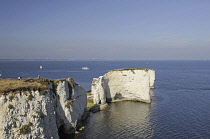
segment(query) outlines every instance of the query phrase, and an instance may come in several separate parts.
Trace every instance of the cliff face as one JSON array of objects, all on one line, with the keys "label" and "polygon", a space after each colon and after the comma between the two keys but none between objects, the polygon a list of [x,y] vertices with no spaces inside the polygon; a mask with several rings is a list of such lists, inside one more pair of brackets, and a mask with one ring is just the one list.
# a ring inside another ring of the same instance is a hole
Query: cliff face
[{"label": "cliff face", "polygon": [[31,139],[40,138],[44,138],[48,139],[52,138],[57,139],[59,138],[59,131],[65,134],[69,134],[74,133],[84,112],[86,107],[87,101],[86,93],[82,86],[74,83],[73,79],[69,78],[68,79],[59,81],[54,88],[52,82],[50,83],[46,92],[32,91],[27,91],[16,93],[17,94],[11,93],[7,95],[0,95],[0,138],[11,138],[24,139],[33,138]]},{"label": "cliff face", "polygon": [[155,72],[154,70],[150,69],[121,69],[117,70],[114,70],[110,71],[103,76],[101,76],[98,78],[94,78],[92,82],[92,92],[94,95],[94,104],[103,104],[107,102],[105,101],[109,101],[119,99],[128,99],[141,101],[149,103],[151,102],[150,93],[150,88],[154,88]]}]

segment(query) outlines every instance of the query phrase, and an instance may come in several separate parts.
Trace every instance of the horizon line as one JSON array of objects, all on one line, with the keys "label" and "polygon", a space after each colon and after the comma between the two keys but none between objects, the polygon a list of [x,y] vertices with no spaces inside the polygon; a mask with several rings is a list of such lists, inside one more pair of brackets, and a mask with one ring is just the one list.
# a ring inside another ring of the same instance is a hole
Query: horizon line
[{"label": "horizon line", "polygon": [[21,58],[15,58],[13,59],[0,59],[0,61],[208,61],[208,59],[147,59],[149,60],[141,59],[55,59],[57,58],[53,59],[54,58],[50,59],[35,59],[25,58],[27,59]]}]

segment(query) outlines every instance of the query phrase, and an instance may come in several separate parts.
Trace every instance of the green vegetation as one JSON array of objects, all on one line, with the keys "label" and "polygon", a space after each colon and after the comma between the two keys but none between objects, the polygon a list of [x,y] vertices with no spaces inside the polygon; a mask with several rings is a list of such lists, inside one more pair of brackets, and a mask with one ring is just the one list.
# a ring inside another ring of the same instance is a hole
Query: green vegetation
[{"label": "green vegetation", "polygon": [[39,115],[42,120],[46,115],[42,113],[39,114],[41,115]]},{"label": "green vegetation", "polygon": [[65,106],[67,108],[69,108],[71,104],[72,105],[74,101],[75,100],[69,99],[71,100],[68,100]]},{"label": "green vegetation", "polygon": [[36,115],[32,115],[33,118],[36,118]]},{"label": "green vegetation", "polygon": [[94,106],[94,104],[93,99],[88,99],[87,106],[87,108],[90,108]]},{"label": "green vegetation", "polygon": [[93,98],[93,95],[91,94],[91,90],[87,92],[86,93],[88,97],[87,98],[87,106],[85,107],[90,108],[94,106]]},{"label": "green vegetation", "polygon": [[[40,111],[36,111],[36,112],[41,119],[42,119],[46,116],[42,111],[38,112]],[[33,118],[38,117],[36,115],[32,115]]]},{"label": "green vegetation", "polygon": [[42,78],[41,79],[35,78],[23,78],[22,80],[14,79],[0,79],[0,93],[17,93],[21,91],[38,90],[46,90],[48,87],[49,82],[51,81],[50,79]]},{"label": "green vegetation", "polygon": [[34,125],[30,122],[28,124],[24,125],[20,128],[20,134],[25,134],[30,131],[30,126]]},{"label": "green vegetation", "polygon": [[33,98],[33,95],[31,94],[30,94],[27,99],[30,100],[34,99]]},{"label": "green vegetation", "polygon": [[9,101],[12,101],[14,99],[14,95],[10,95],[12,96],[9,96]]},{"label": "green vegetation", "polygon": [[91,96],[91,94],[92,96],[91,91],[87,91],[89,92],[86,92],[87,96]]},{"label": "green vegetation", "polygon": [[39,94],[42,95],[44,95],[48,92],[45,90],[41,90]]},{"label": "green vegetation", "polygon": [[17,128],[16,122],[15,124],[14,122],[13,128]]},{"label": "green vegetation", "polygon": [[28,125],[31,126],[33,125],[30,121]]},{"label": "green vegetation", "polygon": [[53,81],[54,88],[57,88],[59,82],[62,81],[66,81],[66,79],[58,79]]},{"label": "green vegetation", "polygon": [[8,107],[10,109],[14,108],[13,105],[9,104]]},{"label": "green vegetation", "polygon": [[[53,82],[53,90],[55,90],[56,89],[59,82],[64,81],[68,81],[69,85],[69,87],[74,87],[75,83],[76,84],[72,78],[63,79],[59,79],[55,80],[54,81],[46,78],[24,78],[20,80],[16,79],[15,79],[9,78],[11,79],[0,79],[0,96],[3,95],[13,94],[9,97],[9,101],[12,101],[14,97],[15,94],[22,92],[24,93],[32,91],[37,91],[37,89],[40,93],[40,95],[45,95],[47,92],[48,86],[50,82]],[[33,98],[33,96],[31,95],[29,95],[28,100],[32,100]],[[70,92],[71,94],[71,90],[70,88]]]},{"label": "green vegetation", "polygon": [[118,102],[123,101],[127,101],[140,102],[147,103],[151,103],[151,101],[142,100],[138,99],[128,98],[124,98],[122,99],[118,99],[110,101],[113,102]]},{"label": "green vegetation", "polygon": [[151,90],[154,90],[156,88],[154,87],[150,87]]}]

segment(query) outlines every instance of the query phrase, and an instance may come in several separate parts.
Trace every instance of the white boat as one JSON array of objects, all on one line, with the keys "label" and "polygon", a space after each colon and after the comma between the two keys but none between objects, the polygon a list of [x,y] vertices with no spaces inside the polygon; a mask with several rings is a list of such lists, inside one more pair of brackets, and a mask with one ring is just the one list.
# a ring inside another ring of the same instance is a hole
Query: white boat
[{"label": "white boat", "polygon": [[40,69],[42,69],[42,65],[41,64]]},{"label": "white boat", "polygon": [[83,70],[89,70],[89,68],[87,67],[82,67]]}]

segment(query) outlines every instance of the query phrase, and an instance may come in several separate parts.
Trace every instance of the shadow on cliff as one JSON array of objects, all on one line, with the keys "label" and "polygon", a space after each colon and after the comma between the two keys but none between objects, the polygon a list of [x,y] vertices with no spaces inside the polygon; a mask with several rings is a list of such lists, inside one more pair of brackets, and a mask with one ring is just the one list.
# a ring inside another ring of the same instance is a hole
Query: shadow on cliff
[{"label": "shadow on cliff", "polygon": [[[66,108],[66,106],[64,107],[62,107],[61,102],[59,100],[59,96],[60,95],[56,94],[57,95],[56,104],[54,109],[56,110],[56,122],[58,130],[58,134],[61,139],[66,139],[73,138],[75,136],[75,132],[78,131],[79,131],[80,128],[85,125],[90,114],[90,112],[85,109],[83,114],[82,114],[81,118],[77,120],[76,126],[74,129],[74,127],[67,129],[65,128],[67,127],[71,124],[67,118],[66,116],[67,116],[64,109],[69,109],[68,110],[69,113],[72,113],[72,111],[71,112],[70,107]],[[71,98],[72,97],[68,98],[71,99]],[[74,112],[76,111],[73,111],[73,113]]]},{"label": "shadow on cliff", "polygon": [[112,101],[110,90],[110,88],[108,84],[109,81],[105,80],[104,85],[103,86],[106,100],[106,103],[111,103]]},{"label": "shadow on cliff", "polygon": [[58,134],[60,138],[61,138],[66,135],[69,135],[75,132],[75,129],[74,128],[70,129],[72,130],[70,133],[70,130],[66,130],[65,128],[65,124],[64,121],[68,121],[68,119],[66,118],[64,109],[63,109],[61,104],[59,100],[58,101],[57,99],[59,99],[59,95],[56,94],[56,98],[57,96],[56,103],[55,107],[56,113],[56,122],[58,130]]}]

